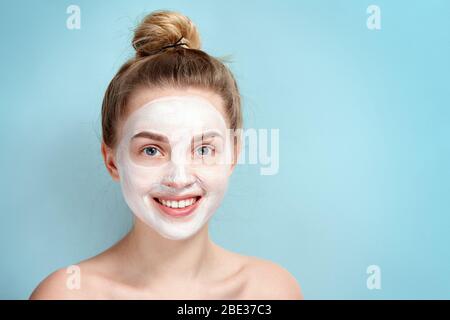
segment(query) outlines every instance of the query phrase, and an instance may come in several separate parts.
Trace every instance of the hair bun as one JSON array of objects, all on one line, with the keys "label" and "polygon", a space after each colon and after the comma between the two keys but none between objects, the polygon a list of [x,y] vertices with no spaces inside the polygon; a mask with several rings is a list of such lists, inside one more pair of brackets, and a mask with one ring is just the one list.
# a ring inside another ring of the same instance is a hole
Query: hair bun
[{"label": "hair bun", "polygon": [[136,51],[136,57],[144,57],[153,54],[164,47],[175,44],[181,38],[181,42],[185,44],[188,48],[195,49],[200,49],[201,44],[199,34],[195,25],[189,18],[177,12],[162,10],[158,10],[147,15],[137,27],[135,30],[132,44]]}]

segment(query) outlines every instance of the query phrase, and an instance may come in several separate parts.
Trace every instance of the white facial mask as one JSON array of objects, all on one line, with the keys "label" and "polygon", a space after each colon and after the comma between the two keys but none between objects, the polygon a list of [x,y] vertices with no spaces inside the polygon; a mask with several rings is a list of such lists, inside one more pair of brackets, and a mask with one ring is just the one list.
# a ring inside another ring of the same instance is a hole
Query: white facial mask
[{"label": "white facial mask", "polygon": [[[227,189],[232,157],[232,149],[225,119],[219,111],[205,98],[193,95],[169,96],[152,100],[129,115],[124,124],[116,153],[116,157],[122,191],[127,204],[136,216],[164,237],[175,240],[188,238],[200,230],[218,208]],[[167,215],[161,208],[157,199],[186,195],[201,196],[194,211],[184,217]],[[142,132],[156,133],[167,138],[166,144],[143,136]],[[211,139],[196,140],[192,143],[193,136],[205,134],[214,130],[218,136]],[[201,155],[204,150],[208,155]]]}]

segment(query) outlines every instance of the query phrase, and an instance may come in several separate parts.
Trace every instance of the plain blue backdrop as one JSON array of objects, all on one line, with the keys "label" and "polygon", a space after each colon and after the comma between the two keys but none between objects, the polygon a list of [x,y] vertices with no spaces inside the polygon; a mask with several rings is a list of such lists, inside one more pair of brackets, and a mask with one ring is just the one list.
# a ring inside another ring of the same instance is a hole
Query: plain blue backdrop
[{"label": "plain blue backdrop", "polygon": [[[157,9],[177,10],[189,16],[199,28],[204,50],[215,56],[233,55],[230,65],[242,92],[246,128],[280,128],[280,166],[278,175],[261,176],[257,165],[238,165],[223,204],[210,223],[211,236],[219,244],[230,250],[271,260],[285,267],[298,279],[306,299],[363,299],[450,298],[450,170],[450,97],[450,1],[312,1],[99,1],[10,1],[1,1],[0,164],[0,299],[25,299],[42,279],[53,271],[99,253],[121,238],[131,225],[131,216],[118,186],[107,174],[100,153],[100,107],[106,86],[122,63],[133,54],[130,44],[133,28],[145,14]],[[81,8],[81,30],[70,30],[66,27],[67,7],[73,3]],[[381,8],[381,30],[368,30],[366,8],[373,3]],[[377,264],[381,270],[381,290],[368,290],[366,267]]]}]

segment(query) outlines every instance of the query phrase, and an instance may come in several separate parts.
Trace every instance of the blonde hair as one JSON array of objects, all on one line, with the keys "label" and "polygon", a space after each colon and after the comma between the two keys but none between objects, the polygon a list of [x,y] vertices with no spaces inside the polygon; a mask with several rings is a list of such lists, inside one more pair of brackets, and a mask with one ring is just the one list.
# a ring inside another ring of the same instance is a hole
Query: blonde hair
[{"label": "blonde hair", "polygon": [[[196,27],[188,17],[173,11],[158,10],[147,15],[135,30],[132,44],[136,51],[135,56],[124,63],[109,84],[105,93],[102,105],[102,140],[109,148],[114,148],[116,144],[116,131],[118,122],[126,113],[126,106],[131,94],[138,88],[163,88],[170,87],[183,88],[190,87],[208,89],[219,95],[224,101],[224,109],[230,128],[235,131],[242,128],[242,116],[240,95],[236,81],[231,72],[222,61],[209,55],[200,49],[201,45],[199,34]],[[178,42],[184,44],[162,49]],[[239,134],[235,139],[239,141]]]}]

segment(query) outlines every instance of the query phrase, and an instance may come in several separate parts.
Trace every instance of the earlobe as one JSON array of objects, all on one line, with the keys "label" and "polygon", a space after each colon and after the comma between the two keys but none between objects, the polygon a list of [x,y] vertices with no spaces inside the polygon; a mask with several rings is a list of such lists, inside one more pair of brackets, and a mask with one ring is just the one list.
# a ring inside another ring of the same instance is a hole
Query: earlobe
[{"label": "earlobe", "polygon": [[101,147],[101,151],[104,161],[106,167],[113,180],[118,182],[120,180],[117,167],[115,162],[114,153],[112,149],[107,146],[104,142],[102,142]]}]

